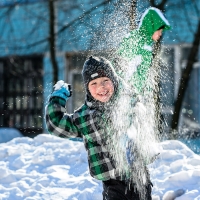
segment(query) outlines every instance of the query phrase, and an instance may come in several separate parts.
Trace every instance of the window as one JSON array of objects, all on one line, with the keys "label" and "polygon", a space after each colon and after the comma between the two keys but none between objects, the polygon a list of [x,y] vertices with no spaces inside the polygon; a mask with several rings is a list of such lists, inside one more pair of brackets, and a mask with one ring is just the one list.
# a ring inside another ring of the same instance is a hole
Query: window
[{"label": "window", "polygon": [[[199,123],[200,121],[200,116],[199,112],[200,106],[200,84],[199,86],[200,78],[200,63],[198,62],[196,62],[193,67],[192,71],[189,77],[189,79],[188,86],[187,86],[182,107],[182,113],[185,119],[186,123],[187,123],[188,119],[190,124],[191,121]],[[182,70],[185,69],[187,63],[187,59],[189,55],[191,47],[189,46],[185,46],[181,48],[181,52],[182,57],[181,62],[181,66]]]},{"label": "window", "polygon": [[161,54],[162,62],[160,67],[161,71],[161,78],[160,76],[161,84],[161,93],[162,103],[166,105],[167,106],[172,106],[174,102],[174,49],[172,48],[163,48],[162,51],[162,56]]},{"label": "window", "polygon": [[83,65],[86,59],[86,55],[78,53],[73,53],[75,54],[67,54],[66,58],[67,60],[67,83],[71,84],[72,86],[72,92],[73,90],[72,96],[67,103],[67,111],[70,113],[75,112],[73,111],[77,109],[84,103],[85,99],[85,89],[84,87],[81,73]]},{"label": "window", "polygon": [[162,112],[165,123],[169,125],[170,124],[172,119],[172,115],[174,100],[174,90],[175,86],[174,73],[174,63],[175,65],[174,58],[174,48],[170,47],[163,47],[161,53],[161,59],[162,57],[161,63],[160,70],[161,68],[160,87],[160,92],[161,92],[160,96],[160,100],[163,106],[162,108]]},{"label": "window", "polygon": [[81,74],[77,74],[75,73],[72,78],[73,80],[73,87],[74,91],[73,96],[73,106],[72,104],[73,109],[76,109],[80,107],[84,102],[85,96],[83,83],[82,79],[82,75]]},{"label": "window", "polygon": [[14,127],[20,130],[24,135],[31,136],[35,135],[42,132],[43,98],[43,81],[42,74],[43,76],[42,65],[42,57],[38,56],[33,57],[13,57],[2,59],[0,59],[0,122],[0,127]]}]

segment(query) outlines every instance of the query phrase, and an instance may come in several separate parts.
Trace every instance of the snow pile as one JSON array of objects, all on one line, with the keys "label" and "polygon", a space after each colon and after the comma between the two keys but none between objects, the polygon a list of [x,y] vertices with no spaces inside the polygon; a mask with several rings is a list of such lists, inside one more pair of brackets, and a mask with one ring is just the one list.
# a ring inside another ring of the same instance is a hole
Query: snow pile
[{"label": "snow pile", "polygon": [[177,196],[182,195],[175,200],[200,200],[200,156],[196,154],[191,150],[184,144],[178,141],[174,140],[169,140],[161,143],[163,150],[160,155],[158,160],[155,161],[150,167],[151,178],[154,185],[153,190],[154,195],[160,196],[164,200],[170,200]]},{"label": "snow pile", "polygon": [[27,199],[25,200],[57,199],[61,200],[68,199],[75,199],[88,200],[101,199],[101,184],[89,175],[86,153],[82,142],[76,142],[55,137],[50,135],[42,134],[33,139],[24,137],[22,138],[17,138],[7,143],[0,144],[0,199],[18,200]]},{"label": "snow pile", "polygon": [[[88,170],[87,156],[82,142],[59,138],[46,134],[41,134],[33,139],[26,137],[22,137],[16,138],[9,142],[0,144],[0,200],[39,200],[43,199],[76,200],[102,200],[102,186],[101,182],[96,180],[91,177]],[[153,190],[153,199],[158,199],[171,200],[173,196],[177,196],[182,194],[177,200],[200,200],[200,156],[193,153],[187,146],[180,142],[176,141],[166,141],[161,143],[163,149],[158,160],[149,166],[152,181],[154,185]]]},{"label": "snow pile", "polygon": [[23,137],[23,136],[17,129],[13,128],[0,128],[0,143],[5,142],[7,142],[13,139],[14,138],[19,137]]}]

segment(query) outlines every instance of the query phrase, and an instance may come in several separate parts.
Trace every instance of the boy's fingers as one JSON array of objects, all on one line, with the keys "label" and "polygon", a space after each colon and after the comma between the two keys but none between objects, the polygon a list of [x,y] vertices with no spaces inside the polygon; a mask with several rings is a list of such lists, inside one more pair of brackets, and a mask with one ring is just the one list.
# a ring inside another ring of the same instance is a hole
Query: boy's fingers
[{"label": "boy's fingers", "polygon": [[70,95],[69,93],[69,97],[72,96],[72,88],[70,84],[68,84],[68,88]]},{"label": "boy's fingers", "polygon": [[68,84],[68,88],[70,92],[71,90],[72,89],[70,84]]}]

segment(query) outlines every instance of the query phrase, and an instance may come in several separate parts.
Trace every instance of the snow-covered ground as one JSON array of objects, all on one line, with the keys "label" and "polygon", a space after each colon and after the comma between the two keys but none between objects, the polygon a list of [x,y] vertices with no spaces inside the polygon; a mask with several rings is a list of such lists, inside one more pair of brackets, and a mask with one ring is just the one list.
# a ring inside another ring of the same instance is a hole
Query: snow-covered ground
[{"label": "snow-covered ground", "polygon": [[[26,137],[18,137],[6,142],[0,144],[0,200],[55,200],[102,200],[102,187],[101,182],[96,180],[91,177],[88,171],[87,155],[82,142],[59,138],[46,134],[41,134],[33,139]],[[158,160],[149,166],[152,181],[154,185],[153,190],[153,199],[171,200],[176,198],[172,197],[183,194],[175,200],[200,200],[200,156],[192,152],[187,146],[180,142],[175,140],[171,141],[168,140],[161,143],[163,150]],[[0,130],[0,138],[4,138],[4,136]]]}]

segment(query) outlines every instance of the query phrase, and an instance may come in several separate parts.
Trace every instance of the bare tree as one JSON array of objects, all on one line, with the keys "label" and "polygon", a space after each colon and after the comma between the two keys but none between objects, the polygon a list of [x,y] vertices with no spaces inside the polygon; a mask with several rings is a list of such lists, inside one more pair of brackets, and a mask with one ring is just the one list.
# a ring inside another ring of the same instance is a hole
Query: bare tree
[{"label": "bare tree", "polygon": [[58,80],[58,65],[56,59],[56,43],[55,26],[55,0],[49,0],[49,40],[50,52],[50,56],[53,69],[53,80],[55,84]]},{"label": "bare tree", "polygon": [[[154,101],[156,109],[155,113],[156,115],[157,121],[155,122],[159,133],[162,133],[163,129],[163,123],[161,111],[161,107],[160,90],[160,81],[161,83],[160,76],[160,61],[159,57],[161,49],[161,39],[154,44],[153,53],[153,57],[152,66],[157,73],[155,77],[155,84],[156,82],[154,93]],[[150,2],[151,6],[155,7],[161,10],[162,11],[164,11],[167,0],[163,0],[158,4],[157,5],[155,0],[150,0]]]},{"label": "bare tree", "polygon": [[[21,51],[26,51],[26,49],[32,49],[34,53],[38,53],[37,51],[44,52],[49,51],[53,70],[53,82],[56,82],[58,79],[58,64],[56,61],[56,52],[65,45],[65,46],[69,46],[69,44],[78,43],[81,38],[85,37],[84,33],[79,30],[79,27],[83,26],[83,30],[90,30],[97,28],[96,23],[95,25],[94,15],[99,14],[97,15],[101,16],[101,12],[100,8],[106,5],[111,1],[107,0],[98,0],[95,2],[91,0],[87,0],[87,4],[85,8],[81,2],[77,0],[71,1],[57,0],[44,0],[34,3],[30,3],[26,2],[22,3],[18,2],[3,6],[0,14],[2,14],[1,20],[4,27],[8,27],[5,29],[1,29],[2,34],[0,35],[4,35],[7,28],[9,31],[7,36],[11,39],[8,41],[0,38],[1,44],[1,49],[7,48],[12,54],[16,54],[16,52]],[[26,11],[26,16],[22,16],[25,14],[18,15],[17,20],[13,21],[12,18],[16,11],[16,6],[23,10],[21,11]],[[56,17],[55,10],[57,9],[60,16],[60,12],[64,20]],[[16,27],[16,21],[20,21],[23,26]],[[78,11],[76,16],[74,14],[74,10]],[[37,12],[33,11],[37,9]],[[9,25],[7,22],[10,21]],[[24,28],[24,23],[26,25]],[[92,31],[90,31],[90,35]]]}]

